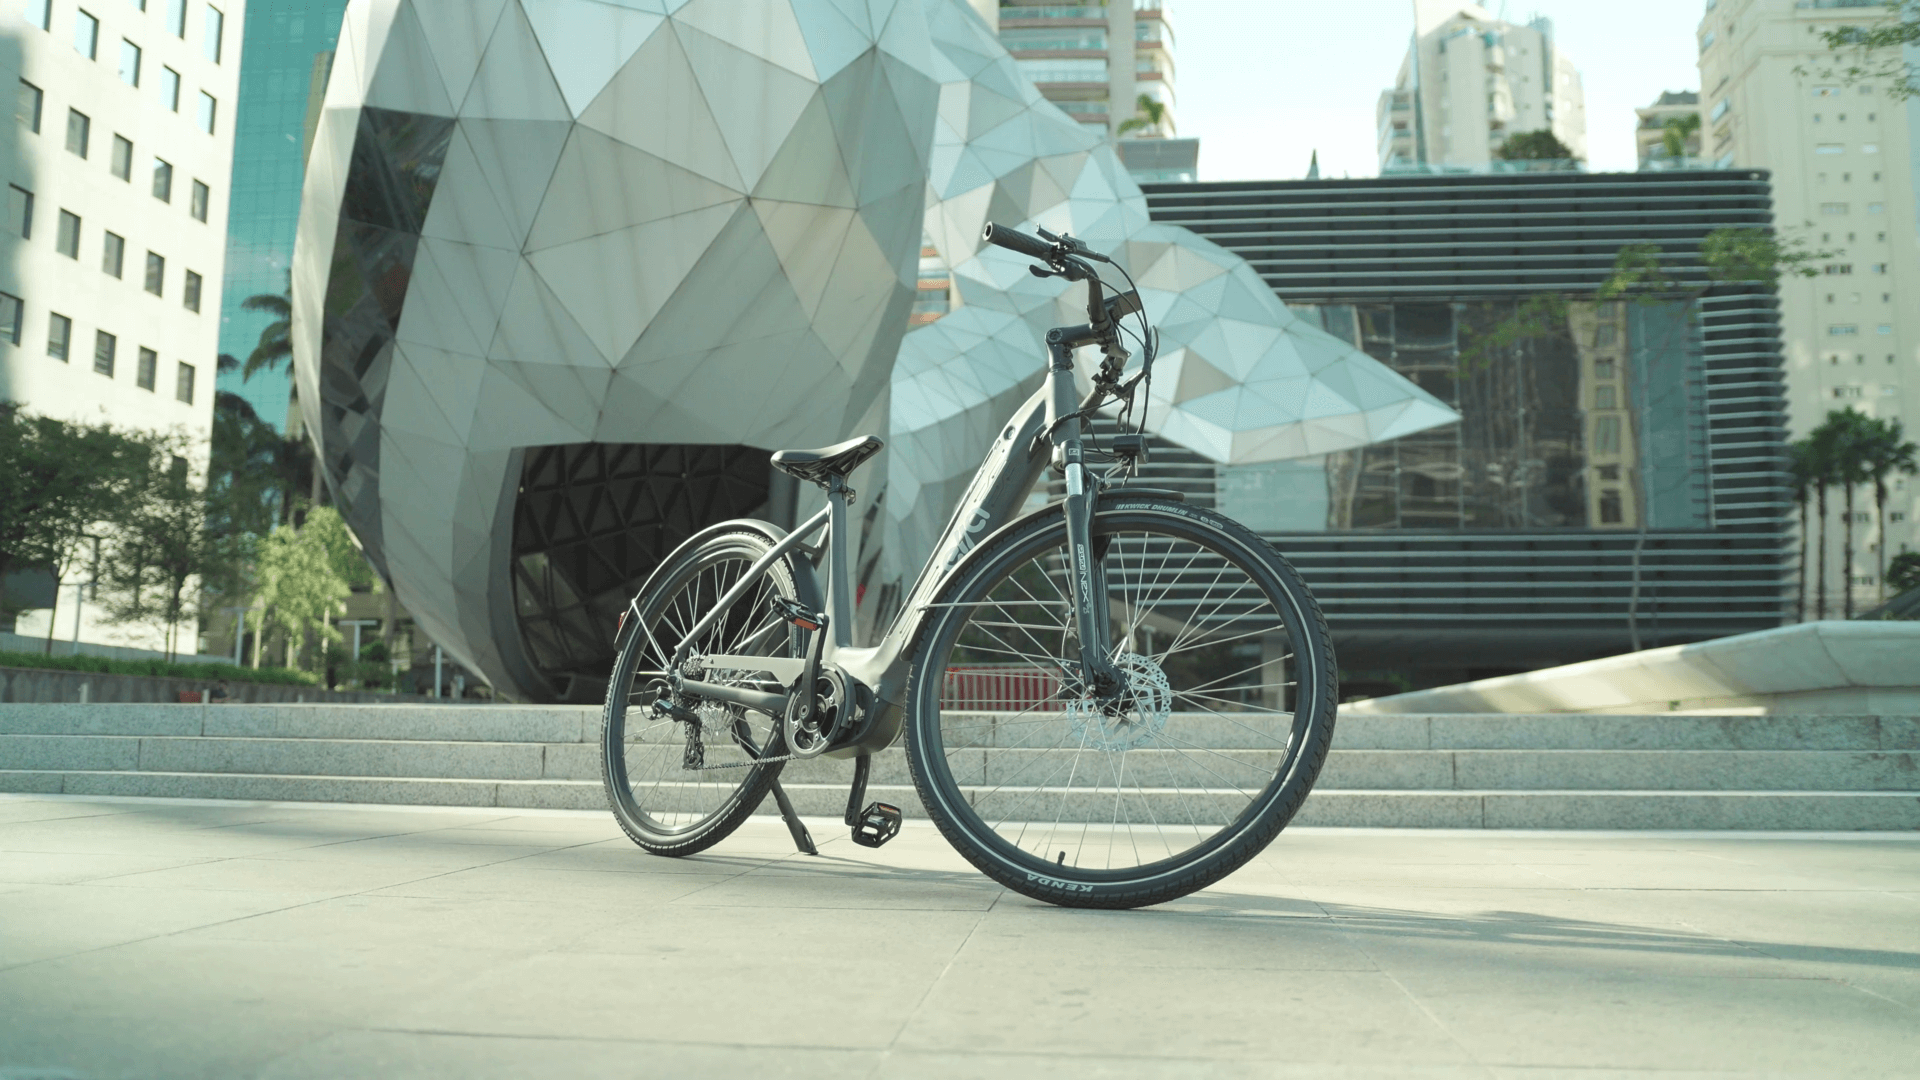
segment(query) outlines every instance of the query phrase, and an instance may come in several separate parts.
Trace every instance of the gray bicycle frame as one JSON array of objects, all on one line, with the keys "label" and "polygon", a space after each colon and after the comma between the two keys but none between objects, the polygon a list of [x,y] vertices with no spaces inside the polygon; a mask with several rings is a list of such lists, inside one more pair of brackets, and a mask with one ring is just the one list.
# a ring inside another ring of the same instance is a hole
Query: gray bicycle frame
[{"label": "gray bicycle frame", "polygon": [[[682,637],[667,671],[680,673],[692,656],[691,645],[774,566],[825,528],[828,620],[821,663],[837,665],[875,695],[870,718],[853,742],[826,752],[828,757],[849,757],[883,750],[898,737],[911,646],[949,574],[980,541],[1015,519],[1050,462],[1065,473],[1070,577],[1076,597],[1104,594],[1104,576],[1090,550],[1092,510],[1097,491],[1084,463],[1079,412],[1093,401],[1079,401],[1074,377],[1073,350],[1099,341],[1091,327],[1085,325],[1050,330],[1048,377],[999,433],[895,618],[875,646],[853,646],[853,593],[848,548],[851,491],[838,477],[828,491],[827,506],[797,527],[760,558]],[[683,678],[676,682],[681,693],[733,703],[778,717],[785,714],[789,696]],[[1107,668],[1109,627],[1099,604],[1074,604],[1083,671]],[[803,676],[806,659],[716,654],[701,657],[708,669],[765,671],[789,686]]]}]

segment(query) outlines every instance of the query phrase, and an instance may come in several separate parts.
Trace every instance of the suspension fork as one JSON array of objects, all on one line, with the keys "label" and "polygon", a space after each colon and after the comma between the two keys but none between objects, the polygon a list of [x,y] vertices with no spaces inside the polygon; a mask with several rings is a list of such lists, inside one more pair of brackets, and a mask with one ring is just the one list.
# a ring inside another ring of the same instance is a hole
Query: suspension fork
[{"label": "suspension fork", "polygon": [[1121,692],[1123,680],[1109,658],[1111,651],[1103,544],[1097,545],[1092,535],[1093,514],[1097,501],[1097,488],[1085,464],[1077,397],[1072,354],[1085,327],[1056,329],[1049,332],[1049,391],[1046,429],[1053,445],[1053,465],[1065,473],[1067,496],[1065,502],[1071,587],[1075,599],[1074,616],[1082,671],[1091,690],[1101,698]]}]

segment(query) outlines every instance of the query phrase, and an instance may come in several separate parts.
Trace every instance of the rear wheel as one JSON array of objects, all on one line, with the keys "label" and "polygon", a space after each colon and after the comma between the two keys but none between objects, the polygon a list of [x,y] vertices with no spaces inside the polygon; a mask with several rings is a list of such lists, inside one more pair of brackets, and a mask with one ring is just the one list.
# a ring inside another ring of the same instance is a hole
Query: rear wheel
[{"label": "rear wheel", "polygon": [[[782,763],[756,764],[757,758],[785,755],[775,720],[743,707],[712,701],[688,703],[698,721],[691,723],[654,713],[650,704],[664,691],[665,665],[690,630],[773,544],[750,531],[717,535],[669,557],[634,603],[638,627],[616,659],[603,718],[602,762],[609,807],[634,843],[657,855],[681,856],[701,851],[727,836],[754,812],[781,771]],[[797,598],[795,579],[785,562],[778,563],[694,642],[694,653],[788,657],[796,655],[792,631],[772,605],[775,597]],[[708,670],[699,675],[705,681],[777,691],[764,672]]]},{"label": "rear wheel", "polygon": [[1182,504],[1135,497],[1108,500],[1094,519],[1097,603],[1108,613],[1113,663],[1128,675],[1129,690],[1116,701],[1101,702],[1081,688],[1064,514],[1058,507],[1014,526],[965,564],[938,595],[913,663],[906,745],[916,785],[931,817],[960,852],[990,877],[1026,895],[1066,906],[1131,907],[1170,900],[1215,882],[1255,857],[1294,816],[1317,776],[1330,746],[1337,694],[1333,653],[1322,614],[1299,576],[1269,545],[1232,520]]}]

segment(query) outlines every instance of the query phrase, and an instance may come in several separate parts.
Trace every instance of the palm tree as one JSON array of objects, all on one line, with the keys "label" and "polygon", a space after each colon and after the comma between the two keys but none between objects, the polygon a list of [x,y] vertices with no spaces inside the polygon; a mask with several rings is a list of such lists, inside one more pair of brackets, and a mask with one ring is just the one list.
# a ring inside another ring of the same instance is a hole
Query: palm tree
[{"label": "palm tree", "polygon": [[1809,556],[1811,536],[1808,512],[1810,495],[1819,482],[1821,466],[1818,457],[1818,449],[1811,437],[1805,437],[1790,444],[1790,471],[1795,487],[1795,499],[1799,510],[1800,526],[1800,548],[1798,592],[1796,607],[1796,622],[1805,621]]},{"label": "palm tree", "polygon": [[1157,132],[1164,119],[1165,113],[1165,104],[1147,94],[1138,94],[1136,102],[1136,115],[1125,121],[1118,127],[1116,134],[1125,135],[1135,131]]},{"label": "palm tree", "polygon": [[1677,160],[1682,159],[1686,156],[1686,144],[1690,137],[1700,129],[1701,119],[1699,112],[1692,112],[1681,116],[1670,118],[1663,124],[1662,141],[1669,158]]},{"label": "palm tree", "polygon": [[258,294],[248,297],[241,305],[244,310],[268,313],[275,320],[262,329],[258,343],[244,364],[243,381],[249,379],[260,369],[275,370],[290,359],[292,352],[290,335],[291,321],[291,291],[289,274],[289,286],[283,294]]},{"label": "palm tree", "polygon": [[1869,420],[1864,457],[1865,471],[1874,484],[1877,532],[1879,599],[1882,604],[1887,600],[1887,563],[1885,529],[1885,505],[1887,498],[1887,477],[1897,472],[1912,476],[1920,472],[1920,463],[1915,460],[1920,454],[1920,446],[1904,438],[1903,424],[1898,418]]},{"label": "palm tree", "polygon": [[[1871,422],[1865,415],[1850,409],[1830,411],[1827,418],[1810,436],[1821,447],[1820,456],[1825,466],[1821,491],[1822,533],[1822,558],[1824,566],[1825,483],[1841,484],[1845,501],[1843,525],[1843,617],[1851,619],[1853,614],[1853,561],[1855,488],[1869,478],[1866,451],[1870,438]],[[1822,575],[1822,613],[1824,617],[1824,574]]]}]

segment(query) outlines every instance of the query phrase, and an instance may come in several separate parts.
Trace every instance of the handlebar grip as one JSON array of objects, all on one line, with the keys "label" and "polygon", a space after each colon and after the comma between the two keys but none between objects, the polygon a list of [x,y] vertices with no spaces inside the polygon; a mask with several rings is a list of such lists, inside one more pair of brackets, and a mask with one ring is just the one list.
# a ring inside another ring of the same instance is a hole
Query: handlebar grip
[{"label": "handlebar grip", "polygon": [[1049,260],[1054,254],[1055,246],[1039,238],[989,221],[983,231],[983,239],[988,243],[1043,261]]}]

